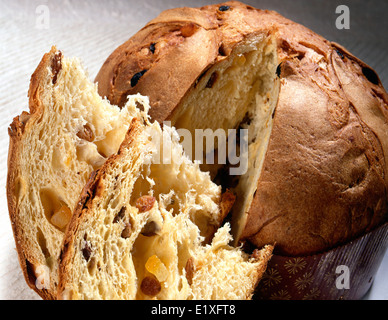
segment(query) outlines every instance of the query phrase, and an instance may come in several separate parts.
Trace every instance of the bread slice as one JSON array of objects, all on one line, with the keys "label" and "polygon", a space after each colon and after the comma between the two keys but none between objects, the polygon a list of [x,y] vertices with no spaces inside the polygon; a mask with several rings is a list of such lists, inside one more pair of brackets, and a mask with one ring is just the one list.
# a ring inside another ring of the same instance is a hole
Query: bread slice
[{"label": "bread slice", "polygon": [[[168,119],[178,128],[184,128],[190,131],[194,138],[197,129],[216,131],[220,129],[227,134],[229,129],[236,129],[236,136],[231,135],[227,137],[238,141],[241,136],[241,129],[247,130],[247,150],[243,151],[240,144],[236,143],[236,155],[240,155],[239,163],[233,165],[229,163],[230,157],[223,161],[216,162],[223,159],[217,158],[215,164],[207,164],[205,156],[201,169],[210,172],[215,182],[233,190],[238,200],[233,209],[234,214],[232,223],[234,236],[238,239],[246,224],[246,214],[249,210],[256,188],[256,182],[260,175],[273,126],[273,118],[280,90],[280,82],[275,71],[279,63],[277,53],[276,38],[272,35],[260,33],[255,33],[240,41],[239,45],[231,49],[227,59],[223,59],[206,70],[180,102],[179,105]],[[218,144],[216,139],[214,154],[218,156],[219,149],[226,148],[228,156],[232,150]]]},{"label": "bread slice", "polygon": [[[388,95],[375,72],[368,66],[339,45],[329,41],[305,27],[290,20],[273,11],[261,10],[237,1],[229,1],[199,8],[175,8],[164,11],[114,51],[103,64],[95,80],[99,85],[99,93],[118,105],[122,104],[126,95],[140,93],[149,97],[151,118],[161,122],[168,120],[178,129],[188,129],[192,132],[198,129],[247,129],[249,148],[247,153],[248,169],[243,175],[232,175],[233,163],[216,165],[210,163],[202,169],[209,170],[216,181],[233,190],[237,195],[233,213],[233,234],[236,241],[249,241],[258,247],[276,242],[276,252],[283,255],[307,255],[328,250],[372,230],[388,219]],[[136,82],[129,81],[136,76]]]},{"label": "bread slice", "polygon": [[148,100],[140,95],[132,96],[122,110],[98,96],[96,85],[89,80],[79,60],[66,58],[54,46],[49,53],[45,54],[31,78],[29,93],[29,113],[25,112],[15,118],[9,129],[10,142],[8,163],[7,194],[10,217],[21,267],[27,283],[42,297],[48,299],[55,298],[58,278],[57,262],[65,230],[70,219],[80,193],[90,174],[104,163],[105,159],[118,150],[134,115],[142,117],[135,105],[143,105],[144,109],[148,109]]},{"label": "bread slice", "polygon": [[[60,260],[60,279],[58,293],[58,299],[245,299],[251,298],[254,289],[265,268],[273,248],[269,246],[249,256],[239,248],[231,247],[230,227],[228,222],[216,231],[208,226],[219,227],[224,215],[220,187],[211,182],[209,174],[201,172],[198,165],[190,161],[184,153],[177,133],[165,125],[162,130],[158,123],[144,125],[135,118],[117,155],[111,156],[86,185],[68,228]],[[210,231],[211,236],[211,243],[206,242]]]}]

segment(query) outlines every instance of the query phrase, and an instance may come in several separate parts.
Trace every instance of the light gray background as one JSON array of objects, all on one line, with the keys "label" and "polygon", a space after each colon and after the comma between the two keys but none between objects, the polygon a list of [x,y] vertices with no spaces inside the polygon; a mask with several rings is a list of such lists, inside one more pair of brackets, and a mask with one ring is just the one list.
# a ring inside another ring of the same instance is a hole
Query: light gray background
[{"label": "light gray background", "polygon": [[[13,118],[28,107],[27,95],[30,77],[43,55],[54,44],[68,56],[80,57],[89,72],[90,78],[94,78],[102,64],[110,53],[149,21],[158,15],[162,10],[179,6],[200,6],[221,1],[159,0],[126,0],[91,1],[59,0],[55,1],[35,0],[0,0],[0,157],[0,256],[0,299],[39,299],[37,295],[28,288],[23,279],[18,262],[8,214],[5,190],[8,143],[7,129]],[[388,43],[387,39],[388,21],[385,16],[388,11],[388,1],[372,0],[247,0],[246,3],[262,9],[275,10],[287,17],[308,27],[330,40],[341,44],[377,71],[385,87],[388,88]],[[388,253],[380,268],[374,284],[365,299],[381,299],[388,300]],[[336,15],[335,10],[342,3],[350,8],[350,30],[337,30],[335,26]],[[40,14],[35,11],[39,5],[48,5],[50,17],[49,29],[40,30],[36,28],[36,22]]]}]

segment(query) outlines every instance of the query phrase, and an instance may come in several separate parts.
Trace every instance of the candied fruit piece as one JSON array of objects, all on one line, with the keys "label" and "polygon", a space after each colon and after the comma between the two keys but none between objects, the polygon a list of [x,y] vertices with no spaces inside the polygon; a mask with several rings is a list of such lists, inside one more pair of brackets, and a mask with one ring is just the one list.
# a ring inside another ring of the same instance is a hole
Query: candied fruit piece
[{"label": "candied fruit piece", "polygon": [[145,265],[147,271],[148,271],[154,275],[161,282],[165,281],[167,279],[168,275],[168,271],[166,267],[162,261],[155,255],[152,255],[147,261]]}]

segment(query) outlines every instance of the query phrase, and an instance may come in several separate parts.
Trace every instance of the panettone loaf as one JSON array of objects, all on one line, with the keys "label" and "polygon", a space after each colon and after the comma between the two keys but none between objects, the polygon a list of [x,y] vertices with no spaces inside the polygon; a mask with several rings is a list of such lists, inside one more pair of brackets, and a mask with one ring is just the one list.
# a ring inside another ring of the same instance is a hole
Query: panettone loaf
[{"label": "panettone loaf", "polygon": [[9,129],[10,141],[7,192],[9,210],[19,259],[27,283],[44,299],[109,299],[113,298],[146,299],[154,295],[155,283],[161,285],[161,293],[156,296],[161,299],[249,299],[265,269],[274,247],[268,246],[249,255],[238,248],[228,246],[231,237],[229,224],[221,226],[234,201],[234,196],[211,181],[210,175],[202,171],[184,155],[177,132],[166,126],[162,129],[157,123],[151,125],[148,120],[149,103],[147,98],[138,94],[129,96],[126,105],[121,109],[98,96],[96,85],[89,80],[78,60],[64,57],[54,46],[43,58],[31,79],[29,94],[30,113],[24,112],[14,120]]},{"label": "panettone loaf", "polygon": [[[220,187],[211,182],[209,174],[201,172],[198,165],[190,161],[184,154],[177,133],[167,126],[162,129],[157,122],[145,125],[135,118],[117,154],[111,156],[96,174],[92,175],[84,189],[66,233],[60,260],[58,299],[130,299],[250,299],[271,255],[272,247],[267,246],[261,250],[255,250],[251,256],[236,248],[228,245],[231,239],[229,223],[216,230],[208,226],[219,226],[224,216]],[[171,152],[170,161],[166,161],[165,144]],[[206,241],[209,231],[211,243]]]},{"label": "panettone loaf", "polygon": [[275,12],[256,9],[239,2],[234,1],[200,8],[178,8],[164,11],[110,55],[96,77],[99,93],[115,104],[124,105],[127,94],[140,93],[149,97],[152,119],[162,122],[168,120],[179,129],[233,129],[244,128],[249,130],[249,166],[247,172],[238,178],[225,176],[228,167],[208,166],[216,180],[221,176],[224,187],[232,187],[237,196],[233,212],[232,225],[236,242],[247,239],[257,246],[276,242],[276,253],[288,255],[304,255],[324,251],[355,238],[377,226],[387,219],[388,157],[388,119],[387,94],[375,72],[368,66],[339,45],[329,41],[305,27],[289,20]]},{"label": "panettone loaf", "polygon": [[10,142],[8,164],[7,193],[9,212],[19,259],[26,282],[42,297],[46,299],[55,298],[58,278],[57,261],[59,255],[65,229],[70,219],[80,193],[90,174],[104,163],[107,157],[116,152],[125,135],[133,116],[141,115],[135,105],[142,104],[148,109],[148,100],[138,95],[131,97],[126,106],[121,110],[99,96],[95,84],[89,80],[78,60],[65,57],[54,46],[49,53],[45,54],[31,78],[29,93],[29,113],[25,112],[15,118],[9,129]]}]

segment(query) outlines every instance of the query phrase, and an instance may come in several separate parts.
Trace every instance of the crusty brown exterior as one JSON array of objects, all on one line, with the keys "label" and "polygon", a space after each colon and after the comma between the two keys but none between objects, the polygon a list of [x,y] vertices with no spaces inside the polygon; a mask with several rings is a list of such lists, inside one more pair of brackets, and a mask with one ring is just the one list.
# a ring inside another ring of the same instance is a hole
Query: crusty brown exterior
[{"label": "crusty brown exterior", "polygon": [[[257,23],[255,14],[247,16],[245,12],[255,12],[253,8],[240,5],[236,3],[231,7],[237,10],[220,12],[217,6],[208,6],[201,8],[179,8],[164,11],[136,34],[112,53],[100,70],[95,80],[98,84],[98,89],[101,96],[105,96],[114,104],[121,106],[125,104],[128,95],[133,92],[140,93],[150,97],[150,115],[153,119],[161,122],[170,118],[180,101],[202,74],[214,64],[227,58],[235,45],[253,33],[268,33],[272,28],[273,22],[268,18],[263,24]],[[136,74],[146,71],[133,87],[131,81]],[[271,14],[263,11],[263,15]],[[231,32],[232,28],[237,32]],[[247,17],[251,21],[246,21]]]},{"label": "crusty brown exterior", "polygon": [[[21,142],[26,130],[33,130],[32,124],[41,117],[43,110],[40,98],[41,83],[48,77],[55,77],[57,71],[51,67],[57,64],[58,58],[60,54],[54,46],[51,51],[45,54],[31,78],[29,92],[29,113],[24,112],[19,116],[15,117],[8,130],[10,140],[9,144],[8,163],[7,184],[6,188],[9,213],[19,260],[23,274],[28,285],[44,299],[52,299],[56,296],[50,288],[40,290],[36,288],[36,277],[32,266],[39,264],[39,262],[29,248],[29,244],[26,240],[23,234],[23,229],[18,212],[17,196],[23,186],[18,179],[20,165],[18,162],[21,158],[17,156],[22,152],[21,147]],[[29,121],[30,119],[35,121]]]},{"label": "crusty brown exterior", "polygon": [[[298,61],[285,61],[281,69],[285,75],[275,116],[274,125],[261,176],[258,182],[256,195],[251,206],[244,235],[257,245],[267,241],[277,241],[279,253],[293,255],[308,254],[329,249],[336,245],[350,240],[380,224],[386,217],[387,209],[386,154],[382,147],[384,137],[375,133],[376,127],[369,127],[348,99],[331,65],[331,74],[327,81],[311,81],[311,74],[306,74]],[[337,59],[338,53],[333,50],[327,59]],[[366,82],[363,91],[366,96],[370,94],[367,85],[367,80],[361,79]],[[347,56],[343,59],[351,62],[352,56]],[[353,74],[354,82],[359,75]]]},{"label": "crusty brown exterior", "polygon": [[[276,33],[280,66],[281,90],[274,118],[273,129],[256,193],[249,211],[245,230],[241,239],[248,239],[257,246],[276,242],[276,252],[289,255],[303,255],[327,250],[374,228],[386,219],[388,210],[387,200],[388,180],[388,97],[379,79],[371,68],[340,46],[327,40],[308,29],[285,18],[274,12],[258,10],[238,2],[231,2],[199,8],[180,8],[165,11],[112,53],[102,67],[96,78],[100,94],[107,97],[112,103],[123,105],[127,95],[139,92],[150,97],[152,118],[161,122],[170,118],[206,70],[229,55],[233,47],[237,45],[246,37],[254,33]],[[230,7],[226,12],[219,9],[221,5]],[[131,83],[131,79],[139,72],[138,77]]]}]

